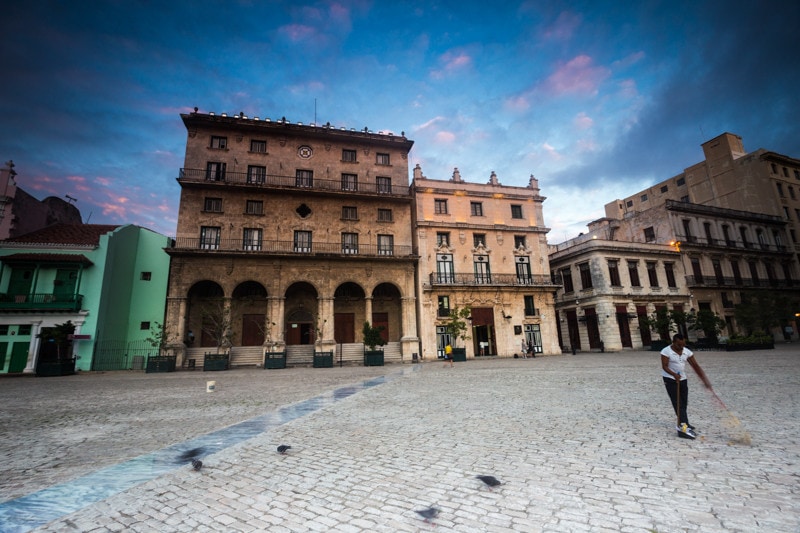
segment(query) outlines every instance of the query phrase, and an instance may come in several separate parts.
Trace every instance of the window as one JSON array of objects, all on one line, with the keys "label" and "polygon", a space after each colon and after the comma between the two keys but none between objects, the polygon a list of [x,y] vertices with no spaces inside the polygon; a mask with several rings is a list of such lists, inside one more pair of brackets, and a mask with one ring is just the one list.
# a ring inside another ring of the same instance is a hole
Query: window
[{"label": "window", "polygon": [[733,274],[734,282],[737,286],[742,284],[742,278],[738,260],[731,260],[730,262],[731,270]]},{"label": "window", "polygon": [[704,285],[704,279],[700,262],[699,258],[692,258],[691,263],[692,271],[695,279],[695,283],[699,285]]},{"label": "window", "polygon": [[437,254],[437,283],[453,283],[454,281],[453,256],[450,254]]},{"label": "window", "polygon": [[263,215],[263,201],[251,200],[246,200],[246,208],[245,213],[249,215]]},{"label": "window", "polygon": [[358,220],[357,207],[349,206],[342,206],[342,213],[341,218],[344,220]]},{"label": "window", "polygon": [[450,242],[449,236],[450,236],[449,232],[437,232],[436,236],[436,240],[437,246],[449,246]]},{"label": "window", "polygon": [[653,227],[652,226],[650,227],[644,228],[643,232],[644,232],[645,243],[646,242],[654,242],[655,240],[655,232]]},{"label": "window", "polygon": [[247,183],[252,184],[263,184],[266,179],[266,166],[257,166],[249,165],[247,172]]},{"label": "window", "polygon": [[684,237],[687,242],[692,243],[696,242],[696,240],[692,233],[691,226],[691,221],[688,219],[682,219],[682,223],[684,231]]},{"label": "window", "polygon": [[377,192],[381,194],[392,194],[392,185],[390,177],[380,177],[379,175],[376,179]]},{"label": "window", "polygon": [[296,187],[312,187],[313,183],[313,170],[302,170],[298,169],[296,172]]},{"label": "window", "polygon": [[381,165],[390,165],[390,154],[386,153],[377,153],[376,156],[376,164]]},{"label": "window", "polygon": [[777,169],[777,165],[774,163],[770,163],[771,170],[773,174],[777,174],[778,173]]},{"label": "window", "polygon": [[487,284],[491,283],[491,275],[489,265],[488,256],[484,255],[476,255],[473,259],[475,282],[479,284]]},{"label": "window", "polygon": [[632,287],[641,287],[638,271],[638,261],[628,261],[628,269],[630,281]]},{"label": "window", "polygon": [[262,249],[262,230],[258,228],[244,228],[243,233],[243,249],[246,251],[258,251]]},{"label": "window", "polygon": [[562,282],[564,286],[564,290],[566,293],[570,293],[574,291],[573,282],[571,274],[571,268],[565,268],[561,270],[561,274]]},{"label": "window", "polygon": [[737,245],[736,244],[732,239],[730,235],[730,228],[727,224],[722,226],[723,236],[724,239],[727,247],[734,247]]},{"label": "window", "polygon": [[668,287],[673,288],[677,287],[674,271],[674,263],[665,263],[664,266],[666,275],[667,285]]},{"label": "window", "polygon": [[517,283],[523,285],[533,285],[533,280],[531,275],[530,262],[530,257],[515,257]]},{"label": "window", "polygon": [[482,203],[480,202],[470,202],[471,217],[472,216],[483,216]]},{"label": "window", "polygon": [[222,199],[220,198],[206,197],[204,200],[204,212],[222,212]]},{"label": "window", "polygon": [[434,199],[434,210],[435,214],[448,214],[447,207],[447,199]]},{"label": "window", "polygon": [[781,233],[777,230],[773,230],[772,235],[773,233],[773,239],[775,243],[778,250],[780,251],[784,251],[784,247],[782,241]]},{"label": "window", "polygon": [[590,265],[587,263],[583,263],[578,266],[581,280],[582,290],[590,289],[593,287],[591,274],[590,269]]},{"label": "window", "polygon": [[266,149],[267,145],[266,141],[262,140],[251,140],[250,148],[250,152],[261,153],[266,153]]},{"label": "window", "polygon": [[524,303],[524,312],[525,316],[536,316],[537,314],[534,301],[534,295],[523,295]]},{"label": "window", "polygon": [[716,283],[719,285],[724,285],[724,279],[720,259],[712,259],[712,268],[714,272]]},{"label": "window", "polygon": [[761,249],[766,250],[769,248],[766,238],[763,231],[764,230],[758,229],[756,231],[756,237],[758,242]]},{"label": "window", "polygon": [[610,282],[611,286],[621,286],[621,282],[619,272],[619,262],[616,260],[608,260],[608,266]]},{"label": "window", "polygon": [[747,231],[745,227],[740,227],[740,235],[742,243],[745,249],[746,248],[751,248],[752,246],[747,237]]},{"label": "window", "polygon": [[522,206],[520,205],[511,205],[511,215],[512,219],[522,219],[523,217]]},{"label": "window", "polygon": [[759,283],[759,277],[758,272],[757,265],[756,261],[749,261],[748,264],[749,269],[751,278],[753,285],[757,286]]},{"label": "window", "polygon": [[358,233],[342,233],[341,237],[342,253],[345,254],[358,254]]},{"label": "window", "polygon": [[[32,325],[30,324],[25,324],[23,325],[19,325],[18,328],[18,334],[21,335],[30,335],[32,330]],[[789,279],[788,275],[786,279]]]},{"label": "window", "polygon": [[784,178],[785,177],[789,177],[788,169],[785,167],[782,168]]},{"label": "window", "polygon": [[144,331],[149,330],[150,330],[150,322],[148,321],[144,321],[140,322],[140,330]]},{"label": "window", "polygon": [[790,229],[790,235],[792,242],[796,244],[798,242],[797,239],[797,235],[795,230],[794,229]]},{"label": "window", "polygon": [[677,186],[681,186],[685,185],[685,178],[683,177],[677,179],[676,184]]},{"label": "window", "polygon": [[778,193],[781,198],[785,197],[782,184],[780,183],[776,183]]},{"label": "window", "polygon": [[795,179],[800,180],[800,170],[795,169],[793,172],[794,174]]},{"label": "window", "polygon": [[379,222],[392,222],[393,220],[392,209],[386,209],[378,208],[377,213],[378,217],[377,218]]},{"label": "window", "polygon": [[207,162],[206,180],[211,181],[224,181],[225,179],[226,163],[216,162]]},{"label": "window", "polygon": [[788,189],[789,194],[792,200],[796,199],[795,190],[792,186],[789,186]]},{"label": "window", "polygon": [[1,325],[0,326],[0,335],[4,335],[2,336],[8,335],[9,331],[9,325],[5,324]]},{"label": "window", "polygon": [[661,187],[660,190],[661,193],[666,193],[668,191],[668,187],[669,186],[665,185]]},{"label": "window", "polygon": [[143,281],[151,281],[152,277],[152,273],[150,272],[143,271],[140,275],[140,279]]},{"label": "window", "polygon": [[449,296],[445,295],[446,296],[438,296],[438,307],[437,316],[441,318],[449,317],[450,313]]},{"label": "window", "polygon": [[527,248],[526,243],[526,237],[523,235],[515,235],[514,238],[514,248],[516,249],[521,248],[525,249]]},{"label": "window", "polygon": [[219,136],[211,136],[210,147],[214,149],[227,149],[227,137]]},{"label": "window", "polygon": [[378,255],[393,255],[393,235],[384,235],[378,234]]},{"label": "window", "polygon": [[633,202],[632,200],[628,200],[626,203],[626,207],[629,208],[631,208],[633,206]]},{"label": "window", "polygon": [[688,195],[685,195],[680,198],[680,201],[685,203],[689,203],[690,200]]},{"label": "window", "polygon": [[648,195],[646,194],[642,194],[640,198],[641,201],[643,202],[647,201],[648,197]]},{"label": "window", "polygon": [[707,222],[703,223],[706,240],[707,244],[713,244],[714,242],[712,231],[711,223]]},{"label": "window", "polygon": [[308,253],[312,251],[312,235],[311,231],[296,230],[294,233],[294,252]]},{"label": "window", "polygon": [[473,236],[473,247],[477,248],[479,246],[484,246],[485,248],[486,242],[486,235],[481,233],[474,233]]},{"label": "window", "polygon": [[221,228],[220,227],[202,226],[200,234],[200,249],[213,250],[219,249]]},{"label": "window", "polygon": [[357,160],[357,150],[343,149],[342,152],[342,161],[345,162],[356,162]]},{"label": "window", "polygon": [[659,287],[659,285],[656,268],[657,265],[656,262],[646,262],[646,266],[650,287]]},{"label": "window", "polygon": [[358,187],[357,174],[341,174],[341,189],[349,191],[357,191]]}]

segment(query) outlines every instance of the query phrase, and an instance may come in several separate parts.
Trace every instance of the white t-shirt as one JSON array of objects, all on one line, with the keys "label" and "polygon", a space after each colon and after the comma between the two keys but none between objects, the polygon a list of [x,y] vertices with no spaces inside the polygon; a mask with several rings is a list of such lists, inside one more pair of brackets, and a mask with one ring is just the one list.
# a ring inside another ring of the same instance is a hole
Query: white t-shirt
[{"label": "white t-shirt", "polygon": [[[660,352],[662,356],[667,356],[669,359],[668,368],[672,371],[681,375],[681,381],[686,380],[685,366],[689,358],[693,357],[693,352],[686,347],[684,347],[680,355],[673,350],[671,345],[669,345]],[[662,376],[667,378],[674,379],[674,376],[668,373],[662,368]]]}]

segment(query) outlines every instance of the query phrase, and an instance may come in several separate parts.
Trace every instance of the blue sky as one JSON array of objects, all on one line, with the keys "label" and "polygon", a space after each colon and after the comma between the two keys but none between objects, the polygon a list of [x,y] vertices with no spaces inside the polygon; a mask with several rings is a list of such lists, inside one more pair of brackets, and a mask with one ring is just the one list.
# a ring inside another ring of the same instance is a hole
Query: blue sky
[{"label": "blue sky", "polygon": [[455,166],[466,181],[487,182],[493,170],[505,185],[526,185],[531,173],[539,179],[551,244],[585,231],[585,223],[603,216],[603,204],[675,175],[702,159],[701,143],[726,131],[741,135],[747,151],[764,148],[800,159],[800,2],[789,1],[713,1],[463,2],[342,1],[338,2],[228,1],[95,1],[75,2],[37,0],[3,7],[0,159],[15,161],[18,185],[38,198],[70,195],[90,223],[133,223],[173,236],[180,190],[175,179],[183,162],[186,132],[178,114],[192,109],[311,122],[407,134],[414,142],[409,170],[419,163],[426,178],[449,179]]}]

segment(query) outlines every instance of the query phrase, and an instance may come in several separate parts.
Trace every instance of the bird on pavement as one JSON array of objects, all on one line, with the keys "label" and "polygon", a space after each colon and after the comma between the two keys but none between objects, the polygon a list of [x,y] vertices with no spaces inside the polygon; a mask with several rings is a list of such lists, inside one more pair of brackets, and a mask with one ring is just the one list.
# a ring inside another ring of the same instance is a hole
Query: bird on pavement
[{"label": "bird on pavement", "polygon": [[202,468],[203,464],[201,460],[193,459],[192,458],[191,463],[193,470],[198,471]]},{"label": "bird on pavement", "polygon": [[185,451],[180,455],[178,459],[178,463],[183,463],[188,462],[204,453],[205,449],[203,447],[200,447]]},{"label": "bird on pavement", "polygon": [[422,517],[423,517],[425,522],[430,523],[433,519],[437,517],[441,509],[434,507],[429,507],[421,510],[416,510],[415,512]]},{"label": "bird on pavement", "polygon": [[288,445],[279,445],[277,448],[277,452],[282,455],[286,455],[287,451],[292,447]]},{"label": "bird on pavement", "polygon": [[490,491],[494,487],[498,486],[502,484],[498,479],[493,476],[487,475],[479,475],[475,477],[480,480],[490,488]]}]

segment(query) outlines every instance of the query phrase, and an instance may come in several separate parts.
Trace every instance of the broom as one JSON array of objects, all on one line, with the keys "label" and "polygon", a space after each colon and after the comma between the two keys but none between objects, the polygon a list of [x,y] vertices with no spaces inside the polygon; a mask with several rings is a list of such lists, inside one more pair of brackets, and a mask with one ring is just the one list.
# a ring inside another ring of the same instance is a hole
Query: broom
[{"label": "broom", "polygon": [[735,416],[722,400],[709,385],[708,388],[718,406],[723,410],[724,416],[723,423],[728,429],[730,437],[728,444],[731,445],[739,444],[740,445],[751,446],[752,442],[750,434],[745,430],[737,416]]}]

